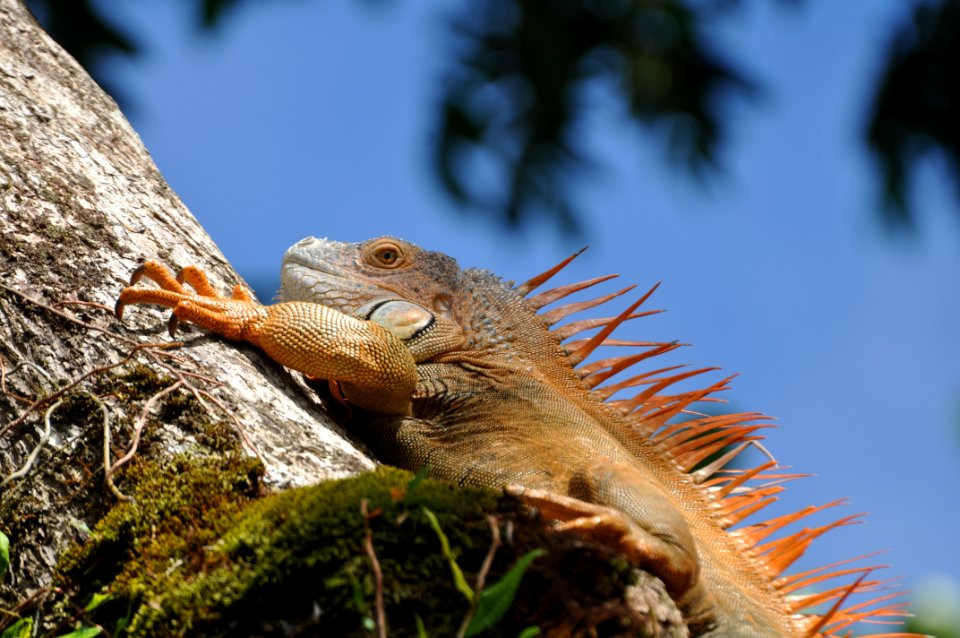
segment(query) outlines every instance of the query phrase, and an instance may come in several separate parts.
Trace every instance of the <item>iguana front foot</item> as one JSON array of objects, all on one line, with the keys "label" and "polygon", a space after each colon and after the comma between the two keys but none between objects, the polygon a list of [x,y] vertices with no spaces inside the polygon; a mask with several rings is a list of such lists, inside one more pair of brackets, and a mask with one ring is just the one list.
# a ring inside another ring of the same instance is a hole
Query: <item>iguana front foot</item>
[{"label": "iguana front foot", "polygon": [[[241,285],[235,286],[229,298],[218,294],[202,271],[191,265],[175,276],[166,266],[149,260],[132,274],[130,286],[121,291],[115,310],[120,318],[126,306],[132,304],[156,304],[173,308],[171,331],[175,331],[178,321],[190,322],[229,339],[246,341],[258,347],[279,363],[314,378],[339,381],[347,400],[360,407],[386,414],[411,415],[411,400],[417,381],[416,363],[404,343],[387,329],[375,323],[358,319],[317,303],[303,302],[287,302],[266,306],[256,303]],[[144,277],[157,283],[160,288],[141,288],[133,286]]]},{"label": "iguana front foot", "polygon": [[689,625],[702,627],[712,625],[712,599],[699,579],[699,565],[695,556],[689,556],[683,548],[646,530],[619,510],[542,489],[532,489],[517,485],[506,486],[506,492],[539,511],[543,515],[558,522],[556,529],[561,532],[571,532],[610,548],[623,556],[634,565],[660,578],[671,595],[684,610]]},{"label": "iguana front foot", "polygon": [[[251,296],[242,285],[238,284],[233,288],[230,298],[218,294],[202,271],[194,266],[185,267],[175,277],[169,268],[152,260],[146,262],[133,272],[129,286],[122,291],[115,307],[116,317],[121,318],[126,305],[143,303],[162,305],[173,309],[170,325],[171,337],[175,332],[179,321],[187,321],[231,339],[246,340],[245,330],[267,316],[267,309],[253,300]],[[161,288],[133,288],[144,277],[157,283]],[[191,292],[184,286],[184,281],[197,292]]]},{"label": "iguana front foot", "polygon": [[[674,556],[676,548],[646,531],[620,511],[613,508],[585,501],[546,490],[526,488],[519,485],[511,485],[506,488],[507,493],[536,508],[541,514],[558,522],[556,529],[562,532],[572,532],[591,540],[597,541],[623,555],[634,564],[648,569],[660,577],[672,592],[685,590],[696,577],[696,561],[677,561]],[[663,569],[664,563],[670,563],[669,569]]]}]

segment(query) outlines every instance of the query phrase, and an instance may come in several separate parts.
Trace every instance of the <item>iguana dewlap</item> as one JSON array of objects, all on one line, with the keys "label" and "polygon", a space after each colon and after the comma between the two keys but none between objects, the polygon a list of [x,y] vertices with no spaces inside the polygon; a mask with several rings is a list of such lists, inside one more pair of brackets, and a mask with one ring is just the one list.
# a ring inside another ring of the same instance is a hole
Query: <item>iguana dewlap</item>
[{"label": "iguana dewlap", "polygon": [[[603,277],[529,296],[570,260],[517,287],[479,269],[461,270],[452,258],[386,236],[355,245],[308,237],[290,248],[284,259],[280,303],[262,307],[237,286],[231,298],[220,297],[199,270],[187,267],[177,278],[156,262],[147,262],[137,273],[158,282],[160,288],[125,288],[117,304],[118,315],[130,303],[154,303],[172,307],[176,318],[258,346],[278,362],[312,377],[334,381],[347,401],[365,412],[351,425],[384,461],[416,471],[429,464],[434,477],[497,488],[508,486],[567,528],[611,541],[641,567],[659,576],[681,607],[693,635],[720,637],[835,636],[861,621],[894,620],[905,615],[901,604],[888,602],[889,594],[867,602],[849,600],[850,594],[877,589],[878,581],[866,580],[872,568],[822,569],[784,577],[783,573],[815,537],[854,518],[773,538],[781,528],[823,508],[811,506],[792,515],[730,529],[773,500],[785,475],[769,475],[773,461],[751,470],[724,470],[725,463],[757,437],[759,414],[690,416],[689,405],[724,387],[724,381],[703,390],[663,394],[674,383],[702,372],[653,371],[601,386],[614,374],[678,344],[638,344],[640,351],[582,365],[583,359],[601,344],[623,345],[608,338],[622,321],[644,314],[635,311],[649,293],[618,316],[556,324],[569,315],[603,303],[619,293],[538,313],[544,306],[611,277]],[[810,594],[797,594],[839,575],[856,581]],[[631,399],[608,400],[616,391],[633,387],[641,388]],[[594,336],[571,341],[577,334],[598,329]],[[826,606],[818,613],[804,611],[814,605]]]}]

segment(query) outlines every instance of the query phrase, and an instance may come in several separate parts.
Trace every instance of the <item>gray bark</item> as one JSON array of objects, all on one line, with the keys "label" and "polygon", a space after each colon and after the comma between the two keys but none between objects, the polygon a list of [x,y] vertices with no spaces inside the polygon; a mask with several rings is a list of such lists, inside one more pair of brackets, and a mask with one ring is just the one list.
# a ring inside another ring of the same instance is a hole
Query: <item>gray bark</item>
[{"label": "gray bark", "polygon": [[[0,587],[0,607],[12,609],[49,584],[58,555],[72,542],[80,541],[101,507],[113,497],[104,486],[102,424],[70,423],[68,414],[53,420],[49,437],[44,437],[44,414],[56,400],[52,393],[97,368],[133,357],[122,365],[78,382],[71,393],[94,392],[111,417],[114,462],[125,451],[138,410],[108,395],[97,383],[142,364],[170,376],[157,362],[169,364],[197,389],[210,392],[236,419],[236,423],[208,399],[209,416],[243,428],[247,452],[259,454],[267,467],[267,481],[275,487],[306,484],[372,467],[372,462],[336,429],[293,377],[251,348],[234,346],[193,331],[182,337],[187,345],[175,351],[179,360],[134,349],[134,342],[166,342],[166,311],[131,306],[121,324],[104,309],[70,303],[56,308],[86,325],[73,322],[29,300],[50,306],[65,301],[93,302],[111,307],[132,271],[147,258],[159,259],[175,269],[193,263],[203,268],[221,291],[240,281],[215,244],[165,182],[141,142],[114,103],[67,54],[44,33],[18,0],[0,0],[0,285],[0,359],[6,384],[0,393],[0,433],[0,470],[0,481],[22,468],[35,448],[45,438],[29,470],[0,487],[0,529],[11,536],[11,566]],[[175,422],[163,423],[153,415],[146,425],[167,454],[200,448],[192,431]],[[85,489],[100,495],[97,499],[83,497]],[[218,380],[217,385],[189,372]]]}]

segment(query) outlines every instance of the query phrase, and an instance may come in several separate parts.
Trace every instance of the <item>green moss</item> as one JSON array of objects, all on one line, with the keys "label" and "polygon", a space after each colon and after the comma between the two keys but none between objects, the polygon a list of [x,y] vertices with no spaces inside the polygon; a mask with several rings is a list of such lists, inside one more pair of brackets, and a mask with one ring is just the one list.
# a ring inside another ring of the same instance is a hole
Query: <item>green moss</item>
[{"label": "green moss", "polygon": [[[411,475],[387,468],[353,479],[283,492],[253,502],[258,478],[249,461],[181,461],[167,467],[141,464],[129,475],[136,503],[119,505],[97,527],[92,541],[62,561],[63,577],[86,582],[85,592],[76,591],[78,603],[103,586],[119,601],[134,601],[135,609],[128,632],[132,635],[224,635],[230,626],[245,626],[254,621],[267,627],[281,620],[313,624],[314,605],[320,602],[324,612],[323,625],[335,635],[362,634],[364,618],[372,614],[373,579],[368,558],[362,549],[364,522],[359,503],[368,500],[371,532],[386,578],[387,608],[403,624],[413,628],[415,613],[442,635],[454,632],[468,606],[464,598],[455,591],[435,534],[421,510],[426,502],[440,519],[454,547],[459,548],[467,563],[479,565],[490,539],[484,512],[496,511],[497,499],[486,491],[464,491],[447,484],[428,481],[405,495]],[[103,612],[115,614],[122,604]]]},{"label": "green moss", "polygon": [[[387,467],[353,478],[261,496],[259,465],[240,456],[203,460],[183,458],[164,463],[137,463],[124,476],[125,488],[137,502],[120,504],[103,519],[86,545],[73,551],[61,562],[60,581],[73,600],[71,607],[83,606],[96,591],[112,594],[113,600],[97,609],[92,619],[110,629],[129,614],[128,636],[211,636],[290,635],[373,636],[375,579],[364,543],[366,528],[360,505],[366,500],[370,534],[383,574],[384,605],[392,637],[415,636],[418,617],[432,636],[454,636],[470,605],[457,590],[436,534],[423,512],[426,507],[436,516],[468,581],[472,584],[491,542],[488,514],[495,514],[506,542],[498,551],[486,583],[494,583],[519,557],[534,547],[547,547],[549,555],[537,560],[524,580],[513,612],[485,636],[516,636],[525,625],[567,623],[566,630],[612,622],[620,633],[624,620],[612,611],[609,600],[620,601],[634,574],[628,565],[608,552],[568,535],[555,533],[512,500],[490,492],[428,480],[411,485],[411,474]],[[574,619],[561,619],[574,599],[584,612]],[[603,609],[601,619],[590,618],[591,608]]]},{"label": "green moss", "polygon": [[[54,433],[70,433],[73,443],[67,447],[44,446],[28,475],[0,490],[0,519],[12,541],[19,543],[35,534],[38,525],[43,525],[51,503],[38,499],[33,485],[40,480],[63,486],[56,506],[82,512],[86,523],[94,525],[113,508],[113,516],[119,515],[114,496],[103,488],[103,415],[100,403],[89,393],[107,398],[114,461],[130,446],[134,423],[148,399],[175,382],[174,378],[156,373],[146,366],[129,365],[98,376],[93,381],[89,391],[73,391],[62,396],[60,405],[50,414]],[[150,502],[150,490],[163,494],[168,486],[176,483],[169,478],[190,463],[178,461],[155,466],[143,461],[167,455],[166,439],[162,445],[154,445],[160,438],[161,424],[173,425],[194,437],[197,444],[190,449],[195,456],[217,454],[226,457],[211,468],[210,484],[182,485],[183,491],[217,489],[213,477],[224,468],[232,468],[240,449],[239,439],[226,416],[215,420],[189,390],[181,389],[163,397],[151,411],[135,458],[115,479],[123,492],[142,482],[143,503]],[[0,582],[0,598],[12,606],[21,600],[20,592]],[[31,415],[31,422],[41,424],[46,405]],[[30,445],[35,445],[35,434],[21,427]],[[97,587],[112,581],[112,574],[97,580]],[[211,461],[198,462],[197,469],[205,468]],[[164,478],[151,477],[151,471]],[[74,444],[80,451],[73,454]]]},{"label": "green moss", "polygon": [[[226,529],[245,503],[257,496],[262,469],[257,461],[244,457],[189,458],[183,455],[168,462],[148,462],[136,459],[122,471],[118,486],[129,491],[134,501],[116,505],[97,525],[90,543],[66,553],[59,569],[65,574],[83,572],[87,585],[95,588],[108,583],[120,592],[136,589],[135,583],[148,572],[169,569],[169,564],[158,565],[175,556],[187,557]],[[104,560],[104,554],[115,556],[123,560]]]},{"label": "green moss", "polygon": [[123,373],[107,379],[97,387],[102,393],[109,385],[109,389],[119,400],[127,402],[144,400],[175,382],[171,377],[159,374],[147,366],[141,365],[134,365]]}]

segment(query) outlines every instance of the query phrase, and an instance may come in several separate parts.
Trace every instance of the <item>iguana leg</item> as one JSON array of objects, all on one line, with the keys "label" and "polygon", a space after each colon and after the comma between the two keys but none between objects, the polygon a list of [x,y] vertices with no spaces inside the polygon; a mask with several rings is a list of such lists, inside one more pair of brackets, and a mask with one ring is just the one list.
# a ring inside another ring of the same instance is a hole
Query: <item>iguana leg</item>
[{"label": "iguana leg", "polygon": [[557,531],[570,531],[610,547],[624,556],[633,563],[650,570],[664,581],[670,591],[674,592],[688,589],[696,573],[696,561],[685,557],[678,564],[676,547],[645,531],[622,512],[613,508],[584,501],[547,490],[526,488],[516,485],[507,486],[507,492],[538,510],[541,514],[558,522]]},{"label": "iguana leg", "polygon": [[[505,490],[548,517],[558,521],[557,530],[563,532],[572,532],[608,547],[621,554],[634,565],[659,577],[683,611],[689,626],[702,626],[712,625],[714,602],[699,577],[699,562],[690,537],[688,544],[671,535],[662,535],[644,528],[619,509],[586,501],[547,490],[525,488],[518,485],[510,485]],[[684,524],[681,534],[687,531]]]},{"label": "iguana leg", "polygon": [[[116,313],[119,318],[128,304],[156,304],[172,308],[176,320],[190,322],[230,339],[246,341],[262,349],[277,362],[315,378],[340,381],[347,399],[358,406],[386,414],[409,414],[417,377],[415,361],[403,342],[384,327],[371,322],[359,320],[326,306],[307,302],[289,302],[266,306],[256,303],[241,286],[235,287],[231,297],[221,297],[198,268],[188,267],[175,277],[169,269],[155,261],[148,261],[134,272],[130,286],[122,291],[116,305]],[[160,288],[136,288],[132,286],[143,277],[153,280]],[[182,282],[189,284],[196,292],[189,291]]]}]

